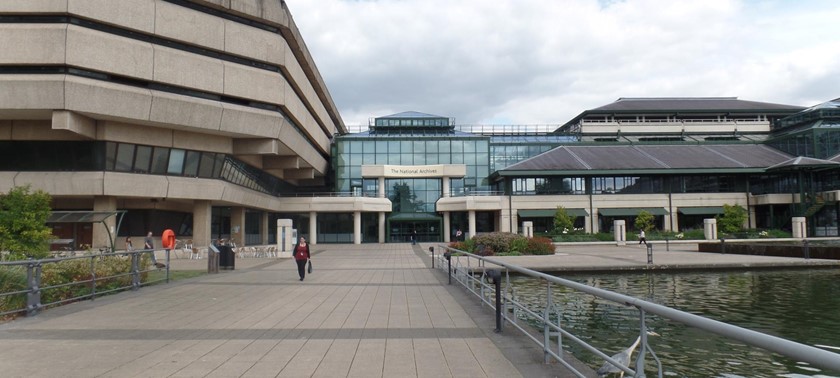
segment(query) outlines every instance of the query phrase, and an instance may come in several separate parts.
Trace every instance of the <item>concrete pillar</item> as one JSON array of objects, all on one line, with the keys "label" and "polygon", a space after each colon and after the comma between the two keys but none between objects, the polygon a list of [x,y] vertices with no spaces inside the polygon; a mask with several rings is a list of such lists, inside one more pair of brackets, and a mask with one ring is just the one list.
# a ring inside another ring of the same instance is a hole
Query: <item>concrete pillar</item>
[{"label": "concrete pillar", "polygon": [[385,243],[386,239],[386,213],[384,212],[379,212],[378,221],[378,242],[381,244]]},{"label": "concrete pillar", "polygon": [[614,228],[613,226],[614,240],[616,241],[616,245],[626,245],[626,226],[624,220],[614,220]]},{"label": "concrete pillar", "polygon": [[361,211],[354,211],[353,216],[354,244],[361,244]]},{"label": "concrete pillar", "polygon": [[[317,213],[313,211],[310,212],[309,223],[309,234],[307,240],[309,244],[316,245],[317,243]],[[301,236],[299,231],[299,236]]]},{"label": "concrete pillar", "polygon": [[443,225],[444,231],[443,229],[444,237],[444,242],[447,243],[451,242],[451,238],[452,232],[451,227],[450,212],[448,211],[444,211],[443,214]]},{"label": "concrete pillar", "polygon": [[212,238],[211,233],[212,209],[211,201],[203,200],[195,200],[193,203],[193,226],[192,224],[193,233],[192,238],[194,247],[208,247]]},{"label": "concrete pillar", "polygon": [[378,194],[378,198],[385,198],[385,178],[383,177],[379,177],[378,180],[378,190],[377,188]]},{"label": "concrete pillar", "polygon": [[584,229],[585,233],[592,233],[591,221],[591,217],[589,216],[584,216]]},{"label": "concrete pillar", "polygon": [[511,219],[509,220],[513,228],[509,231],[512,233],[519,233],[518,224],[518,213],[514,210],[511,215]]},{"label": "concrete pillar", "polygon": [[291,258],[293,253],[292,249],[297,241],[293,239],[292,228],[293,230],[293,223],[291,219],[277,219],[277,245],[278,257],[285,258]]},{"label": "concrete pillar", "polygon": [[523,236],[530,238],[533,238],[533,222],[529,221],[525,221],[527,222],[523,222]]},{"label": "concrete pillar", "polygon": [[261,245],[268,245],[269,235],[269,216],[268,212],[262,212],[261,217],[260,233],[261,241]]},{"label": "concrete pillar", "polygon": [[448,177],[442,177],[442,197],[450,197],[450,191],[451,193],[450,184],[450,178]]},{"label": "concrete pillar", "polygon": [[468,237],[463,240],[466,240],[475,236],[476,232],[476,218],[475,211],[473,210],[469,210],[468,215],[468,221],[469,233]]},{"label": "concrete pillar", "polygon": [[[111,216],[106,219],[104,223],[92,223],[92,249],[96,250],[97,248],[110,247],[112,240],[116,243],[116,216]],[[110,196],[96,196],[94,199],[93,211],[102,212],[112,212],[117,210],[117,201],[116,197]],[[154,231],[160,232],[164,229],[162,228]],[[142,248],[142,239],[141,246]]]},{"label": "concrete pillar", "polygon": [[717,240],[717,226],[715,218],[710,218],[708,219],[704,219],[704,236],[705,240]]},{"label": "concrete pillar", "polygon": [[596,208],[595,211],[591,216],[591,223],[589,223],[592,227],[591,233],[596,233],[600,232],[599,221],[599,217]]},{"label": "concrete pillar", "polygon": [[246,246],[244,235],[245,236],[245,207],[231,207],[231,223],[230,238],[233,239],[238,246]]},{"label": "concrete pillar", "polygon": [[804,217],[792,217],[792,238],[807,238],[806,218]]}]

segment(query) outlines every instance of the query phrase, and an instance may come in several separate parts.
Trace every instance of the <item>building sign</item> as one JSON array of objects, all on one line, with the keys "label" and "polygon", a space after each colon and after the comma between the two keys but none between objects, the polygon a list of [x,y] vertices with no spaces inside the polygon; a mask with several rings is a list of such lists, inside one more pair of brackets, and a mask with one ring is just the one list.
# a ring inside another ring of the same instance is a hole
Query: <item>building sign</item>
[{"label": "building sign", "polygon": [[430,178],[453,177],[464,177],[466,173],[466,165],[462,164],[441,164],[437,165],[362,165],[361,170],[362,177],[367,178],[376,178],[380,177],[387,178]]},{"label": "building sign", "polygon": [[384,176],[387,177],[423,178],[428,177],[439,177],[443,175],[443,165],[406,166],[384,165]]}]

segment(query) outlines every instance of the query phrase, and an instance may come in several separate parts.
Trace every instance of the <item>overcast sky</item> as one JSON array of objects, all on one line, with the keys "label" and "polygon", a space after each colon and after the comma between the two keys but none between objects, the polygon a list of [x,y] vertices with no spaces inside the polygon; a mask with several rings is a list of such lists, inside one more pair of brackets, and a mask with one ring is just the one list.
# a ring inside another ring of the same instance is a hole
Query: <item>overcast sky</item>
[{"label": "overcast sky", "polygon": [[563,124],[584,110],[614,102],[618,97],[667,97],[728,96],[748,100],[808,106],[840,97],[840,1],[631,0],[285,0],[346,124],[367,124],[369,118],[411,110],[456,118],[456,124]]}]

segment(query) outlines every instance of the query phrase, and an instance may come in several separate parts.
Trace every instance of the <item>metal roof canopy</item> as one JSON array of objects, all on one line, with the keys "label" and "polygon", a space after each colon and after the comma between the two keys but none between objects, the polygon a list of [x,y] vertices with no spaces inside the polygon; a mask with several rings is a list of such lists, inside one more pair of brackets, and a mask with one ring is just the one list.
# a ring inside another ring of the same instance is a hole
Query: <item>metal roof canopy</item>
[{"label": "metal roof canopy", "polygon": [[722,214],[725,212],[723,207],[712,206],[710,207],[680,207],[678,210],[679,213],[686,215],[699,215]]},{"label": "metal roof canopy", "polygon": [[654,215],[667,215],[668,211],[664,208],[658,207],[654,207],[650,208],[601,208],[597,211],[603,216],[613,217],[628,216],[637,216],[642,211],[646,211]]},{"label": "metal roof canopy", "polygon": [[[105,228],[109,238],[111,251],[115,251],[115,237],[121,225],[121,223],[126,212],[124,209],[119,211],[53,211],[48,218],[46,223],[101,223]],[[112,216],[116,216],[117,223],[113,236],[105,221]]]}]

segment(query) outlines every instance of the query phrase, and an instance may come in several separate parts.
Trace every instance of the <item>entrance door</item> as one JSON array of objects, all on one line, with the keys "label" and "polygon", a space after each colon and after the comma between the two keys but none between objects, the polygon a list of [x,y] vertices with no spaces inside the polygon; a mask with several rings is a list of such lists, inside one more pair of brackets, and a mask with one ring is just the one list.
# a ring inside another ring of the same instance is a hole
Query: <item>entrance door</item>
[{"label": "entrance door", "polygon": [[388,226],[389,232],[388,242],[399,243],[406,242],[410,242],[412,232],[416,230],[418,242],[442,242],[441,225],[441,220],[417,220],[413,221],[407,220],[405,221],[390,221]]}]

